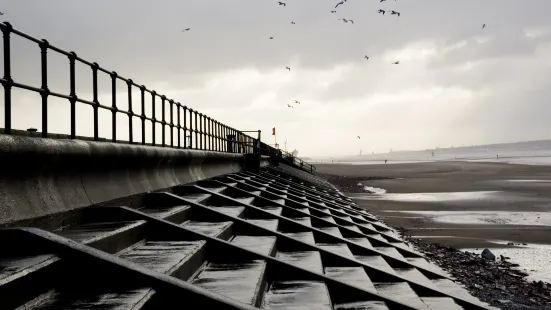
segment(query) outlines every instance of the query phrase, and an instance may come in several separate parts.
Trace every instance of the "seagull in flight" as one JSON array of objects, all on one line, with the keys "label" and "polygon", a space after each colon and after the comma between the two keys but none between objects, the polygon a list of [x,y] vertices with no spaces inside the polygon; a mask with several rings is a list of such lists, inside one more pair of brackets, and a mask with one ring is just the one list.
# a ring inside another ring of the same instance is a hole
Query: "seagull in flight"
[{"label": "seagull in flight", "polygon": [[336,8],[340,5],[344,4],[344,1],[341,1],[338,3],[337,4],[335,7]]},{"label": "seagull in flight", "polygon": [[270,40],[274,39],[273,35],[272,37],[269,37]]},{"label": "seagull in flight", "polygon": [[391,11],[391,15],[398,15],[396,16],[400,17],[400,13],[393,10]]},{"label": "seagull in flight", "polygon": [[4,12],[0,12],[0,16],[4,15]]},{"label": "seagull in flight", "polygon": [[294,20],[293,22],[292,20],[291,24],[295,24]]},{"label": "seagull in flight", "polygon": [[181,31],[184,32],[191,30],[190,29],[192,28],[187,28],[183,30]]},{"label": "seagull in flight", "polygon": [[386,12],[386,11],[381,9],[380,8],[377,12],[382,14],[383,16]]},{"label": "seagull in flight", "polygon": [[357,136],[358,139],[360,139],[360,136]]},{"label": "seagull in flight", "polygon": [[486,26],[486,24],[483,24],[482,28],[483,30]]},{"label": "seagull in flight", "polygon": [[367,60],[369,60],[369,57],[366,55],[363,57]]},{"label": "seagull in flight", "polygon": [[385,0],[380,0],[380,2],[383,2],[387,0]]},{"label": "seagull in flight", "polygon": [[394,64],[398,65],[400,62],[401,61],[398,61],[391,63]]},{"label": "seagull in flight", "polygon": [[295,104],[299,104],[301,103],[297,100],[295,100]]},{"label": "seagull in flight", "polygon": [[287,107],[294,108],[292,105],[288,104],[286,105],[289,106]]},{"label": "seagull in flight", "polygon": [[287,66],[286,65],[286,68],[289,72],[291,69],[291,68]]},{"label": "seagull in flight", "polygon": [[286,7],[286,3],[282,2],[278,2],[279,5],[282,6]]},{"label": "seagull in flight", "polygon": [[334,10],[332,10],[331,13],[336,13],[336,11]]}]

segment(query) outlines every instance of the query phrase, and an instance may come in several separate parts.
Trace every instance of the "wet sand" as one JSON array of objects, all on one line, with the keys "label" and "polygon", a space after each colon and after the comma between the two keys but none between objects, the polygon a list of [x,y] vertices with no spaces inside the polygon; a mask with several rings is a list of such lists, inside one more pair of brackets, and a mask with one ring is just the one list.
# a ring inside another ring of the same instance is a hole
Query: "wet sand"
[{"label": "wet sand", "polygon": [[[355,198],[357,204],[373,213],[393,227],[405,229],[409,235],[423,237],[430,241],[458,248],[505,248],[511,246],[491,242],[495,240],[500,240],[523,243],[551,244],[551,226],[547,226],[551,218],[551,167],[472,162],[432,162],[428,163],[367,165],[317,164],[317,172],[339,187],[342,191]],[[358,187],[358,183],[372,187],[385,189],[388,194],[374,195],[366,195],[363,187]],[[447,211],[442,216],[436,211]],[[486,191],[491,193],[464,193]],[[418,196],[410,193],[423,193]]]}]

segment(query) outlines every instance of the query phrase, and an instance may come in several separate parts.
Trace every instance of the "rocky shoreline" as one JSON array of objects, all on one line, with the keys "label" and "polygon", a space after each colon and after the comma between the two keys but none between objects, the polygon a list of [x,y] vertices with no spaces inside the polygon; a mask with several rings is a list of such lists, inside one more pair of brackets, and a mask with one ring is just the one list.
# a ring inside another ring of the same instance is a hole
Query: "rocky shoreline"
[{"label": "rocky shoreline", "polygon": [[503,257],[493,260],[482,258],[479,253],[463,252],[453,248],[432,243],[420,239],[408,237],[407,231],[399,229],[404,239],[415,247],[418,251],[422,253],[432,262],[451,274],[456,281],[462,283],[472,295],[480,300],[500,309],[512,310],[521,309],[551,309],[551,284],[540,282],[529,282],[525,280],[527,274],[514,268],[519,265],[509,262],[509,258]]}]

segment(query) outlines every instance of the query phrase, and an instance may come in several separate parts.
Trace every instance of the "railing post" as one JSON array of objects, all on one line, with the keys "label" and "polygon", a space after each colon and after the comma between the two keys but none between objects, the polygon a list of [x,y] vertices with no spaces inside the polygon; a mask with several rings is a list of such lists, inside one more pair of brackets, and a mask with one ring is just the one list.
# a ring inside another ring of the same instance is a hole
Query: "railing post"
[{"label": "railing post", "polygon": [[13,80],[11,76],[11,56],[10,37],[11,31],[13,28],[11,24],[6,22],[1,25],[1,30],[3,34],[4,58],[4,74],[3,78],[4,96],[4,114],[5,118],[4,131],[5,134],[10,134],[12,125],[11,124],[11,92],[13,85]]},{"label": "railing post", "polygon": [[183,106],[183,123],[184,141],[184,149],[187,148],[187,137],[188,139],[187,133],[188,129],[187,124],[187,116],[188,112],[187,106]]},{"label": "railing post", "polygon": [[174,102],[171,98],[169,101],[170,107],[170,126],[169,124],[170,130],[170,146],[173,147],[174,147],[174,140],[173,142],[174,136],[174,131],[173,112],[173,108]]},{"label": "railing post", "polygon": [[39,45],[41,50],[41,89],[40,93],[42,101],[42,132],[41,134],[43,138],[47,138],[48,128],[48,97],[50,93],[48,86],[47,58],[47,53],[49,45],[48,41],[44,39]]},{"label": "railing post", "polygon": [[198,141],[199,141],[198,138],[198,112],[193,110],[195,118],[194,124],[195,138],[195,149],[198,149],[199,146]]},{"label": "railing post", "polygon": [[165,117],[165,102],[166,98],[163,94],[161,97],[161,102],[162,112],[161,116],[162,116],[161,122],[162,126],[162,145],[164,148],[165,144],[165,124],[166,126]]},{"label": "railing post", "polygon": [[128,108],[129,128],[129,143],[132,144],[133,142],[133,119],[134,115],[133,108],[132,95],[132,91],[133,81],[130,79],[127,80],[128,92]]},{"label": "railing post", "polygon": [[151,94],[152,94],[152,145],[155,146],[156,136],[155,138],[156,131],[156,127],[155,108],[155,102],[156,92],[153,90]]},{"label": "railing post", "polygon": [[227,136],[227,152],[232,153],[234,152],[233,143],[234,138],[235,140],[235,135],[230,134],[228,135]]},{"label": "railing post", "polygon": [[94,134],[94,140],[97,141],[99,140],[98,125],[99,127],[98,121],[99,123],[98,114],[99,105],[98,96],[98,88],[97,75],[99,66],[98,64],[94,62],[92,66],[93,80],[93,112]]},{"label": "railing post", "polygon": [[70,52],[68,57],[70,64],[70,118],[71,128],[71,139],[75,139],[76,135],[76,104],[77,100],[76,89],[76,81],[75,64],[77,56],[75,52]]},{"label": "railing post", "polygon": [[117,109],[117,97],[116,90],[117,74],[114,70],[110,75],[111,77],[112,97],[112,142],[116,142],[117,131],[116,127],[117,121],[116,117]]},{"label": "railing post", "polygon": [[141,124],[142,126],[141,131],[142,141],[142,145],[145,145],[145,140],[146,142],[145,135],[145,123],[146,119],[145,110],[145,86],[143,85],[140,86],[141,96]]},{"label": "railing post", "polygon": [[[177,128],[178,132],[177,136],[178,142],[178,148],[181,148],[181,129],[182,131],[181,122],[180,112],[182,105],[181,107],[181,103],[178,102],[176,105],[177,111]],[[185,137],[185,134],[184,135]]]}]

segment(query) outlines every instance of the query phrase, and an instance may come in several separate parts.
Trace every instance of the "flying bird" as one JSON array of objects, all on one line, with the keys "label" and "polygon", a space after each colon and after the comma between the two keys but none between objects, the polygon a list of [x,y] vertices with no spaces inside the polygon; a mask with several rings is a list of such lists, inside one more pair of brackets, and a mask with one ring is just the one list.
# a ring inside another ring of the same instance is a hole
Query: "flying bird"
[{"label": "flying bird", "polygon": [[360,139],[360,136],[357,136],[358,139]]},{"label": "flying bird", "polygon": [[289,104],[287,104],[288,107],[293,108],[293,106]]},{"label": "flying bird", "polygon": [[299,104],[301,103],[297,100],[295,100],[295,104]]},{"label": "flying bird", "polygon": [[284,5],[282,6],[286,7],[286,3],[282,2],[278,2],[278,3],[280,6]]},{"label": "flying bird", "polygon": [[335,7],[336,8],[340,5],[344,4],[344,1],[342,1],[338,3],[337,4]]},{"label": "flying bird", "polygon": [[269,37],[270,40],[274,39],[273,35],[272,37]]},{"label": "flying bird", "polygon": [[391,11],[391,15],[398,15],[396,16],[400,17],[400,13],[393,10]]},{"label": "flying bird", "polygon": [[336,11],[334,10],[332,10],[331,13],[336,13]]},{"label": "flying bird", "polygon": [[380,9],[376,12],[381,13],[383,14],[381,15],[384,15],[386,11],[381,9]]},{"label": "flying bird", "polygon": [[380,0],[380,2],[383,2],[387,0],[385,0]]},{"label": "flying bird", "polygon": [[5,14],[4,13],[4,12],[0,12],[0,16]]},{"label": "flying bird", "polygon": [[289,72],[291,69],[291,68],[287,66],[286,65],[286,68]]},{"label": "flying bird", "polygon": [[398,65],[400,62],[401,61],[398,61],[391,63],[394,64]]},{"label": "flying bird", "polygon": [[348,20],[353,24],[354,24],[354,21],[352,20]]},{"label": "flying bird", "polygon": [[483,24],[482,28],[483,30],[486,26],[486,24]]},{"label": "flying bird", "polygon": [[366,55],[363,57],[367,60],[369,60],[369,57]]},{"label": "flying bird", "polygon": [[183,32],[188,31],[192,28],[187,28],[183,30],[181,31]]},{"label": "flying bird", "polygon": [[292,20],[291,24],[295,24],[294,20],[293,22]]}]

